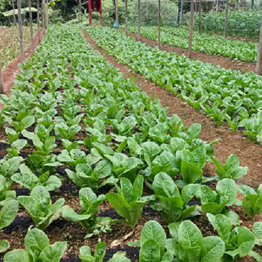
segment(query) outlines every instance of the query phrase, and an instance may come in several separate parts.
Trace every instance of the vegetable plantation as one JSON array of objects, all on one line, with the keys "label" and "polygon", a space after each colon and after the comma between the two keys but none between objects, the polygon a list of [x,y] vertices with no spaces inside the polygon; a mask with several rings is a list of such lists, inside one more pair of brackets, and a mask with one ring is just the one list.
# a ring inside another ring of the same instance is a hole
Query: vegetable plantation
[{"label": "vegetable plantation", "polygon": [[[138,27],[128,24],[128,10],[127,1],[120,5],[126,8],[126,31],[119,26],[117,0],[109,14],[115,12],[115,22],[114,27],[92,26],[91,14],[99,11],[102,25],[101,2],[97,2],[93,10],[88,6],[89,13],[82,14],[82,3],[77,1],[78,7],[74,7],[77,18],[65,23],[50,24],[60,12],[55,1],[28,1],[30,27],[22,26],[21,1],[17,0],[19,27],[0,27],[0,137],[0,262],[237,262],[262,262],[262,165],[260,156],[262,152],[262,78],[258,70],[262,66],[262,25],[260,43],[253,40],[258,38],[261,15],[261,10],[228,12],[229,1],[219,10],[217,0],[216,12],[205,13],[200,22],[194,14],[194,8],[199,7],[198,19],[201,19],[201,3],[191,1],[191,10],[190,29],[179,25],[179,19],[183,20],[183,7],[188,10],[188,3],[172,3],[172,9],[177,10],[178,26],[160,26],[161,14],[160,3],[151,3],[158,12],[158,26],[140,26],[140,4],[131,4],[134,14],[130,14],[138,23]],[[252,66],[248,73],[217,65],[216,60],[220,58],[227,61]],[[38,38],[34,34],[33,19],[31,10],[32,4],[37,6],[36,15]],[[223,30],[220,25],[225,12],[229,19],[224,37],[220,35]],[[173,47],[188,50],[188,56],[174,52]],[[201,55],[213,57],[212,64],[203,62]],[[15,5],[12,1],[13,10],[8,10],[16,25]],[[198,53],[199,60],[191,59],[191,49]],[[205,2],[205,9],[209,11],[214,8],[214,4]],[[191,33],[197,22],[201,30]],[[167,14],[168,2],[161,11]],[[148,13],[148,3],[141,8]],[[257,70],[252,70],[257,61]],[[66,1],[58,5],[67,6]],[[175,15],[170,21],[176,21]],[[254,1],[250,3],[253,9]]]}]

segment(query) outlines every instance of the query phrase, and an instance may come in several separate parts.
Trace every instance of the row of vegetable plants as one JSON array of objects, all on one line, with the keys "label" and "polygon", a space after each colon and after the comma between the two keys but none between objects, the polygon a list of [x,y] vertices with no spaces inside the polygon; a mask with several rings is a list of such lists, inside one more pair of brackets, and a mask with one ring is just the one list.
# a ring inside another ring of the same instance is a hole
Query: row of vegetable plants
[{"label": "row of vegetable plants", "polygon": [[[257,58],[257,44],[252,42],[247,42],[226,38],[226,39],[221,36],[215,36],[203,33],[194,32],[192,46],[192,50],[210,54],[223,56],[238,60],[249,62],[250,61],[256,62]],[[189,32],[187,29],[178,27],[162,27],[160,35],[161,43],[186,49],[188,49]],[[157,41],[158,37],[158,32],[157,27],[141,27],[141,35],[147,38],[152,40]],[[137,33],[138,30],[137,27],[130,27],[131,32]]]},{"label": "row of vegetable plants", "polygon": [[[227,30],[227,35],[235,36],[254,39],[259,39],[260,28],[261,18],[261,10],[257,9],[246,11],[240,10],[229,12]],[[224,32],[225,16],[225,12],[213,13],[215,12],[211,12],[204,14],[201,18],[201,30],[209,33],[211,32],[219,34],[223,34]],[[194,19],[195,21],[194,23],[197,29],[199,20],[199,16],[196,15]]]},{"label": "row of vegetable plants", "polygon": [[237,131],[240,127],[245,129],[244,133],[249,140],[262,143],[262,115],[261,111],[262,107],[261,92],[262,78],[254,73],[250,72],[245,74],[235,70],[228,70],[203,62],[189,59],[184,56],[179,56],[172,52],[166,52],[137,41],[131,37],[126,36],[125,34],[111,28],[85,28],[97,44],[120,61],[127,65],[136,72],[140,73],[151,81],[157,83],[160,87],[164,87],[170,92],[180,97],[181,99],[186,101],[198,111],[201,109],[208,117],[212,117],[217,126],[221,126],[224,121],[227,121],[230,127],[233,132]]},{"label": "row of vegetable plants", "polygon": [[[11,27],[4,33],[0,35],[0,48],[2,64],[2,68],[4,68],[18,57],[20,53],[19,44],[20,46],[19,37],[19,33],[17,25],[16,27]],[[31,39],[30,34],[30,27],[24,27],[23,29],[23,33],[24,47],[27,48],[30,44]]]},{"label": "row of vegetable plants", "polygon": [[[197,123],[185,128],[182,121],[177,115],[167,116],[167,108],[163,108],[158,99],[153,100],[138,89],[133,79],[126,79],[97,52],[88,45],[77,28],[70,26],[50,26],[44,40],[35,53],[19,70],[10,98],[4,95],[0,99],[5,105],[2,111],[2,120],[8,140],[7,155],[0,161],[1,179],[0,195],[1,199],[0,230],[10,225],[19,210],[19,205],[29,213],[33,220],[36,228],[29,230],[24,240],[25,249],[16,249],[5,254],[4,262],[59,261],[67,247],[65,241],[52,244],[44,232],[51,223],[60,217],[80,224],[87,232],[88,236],[107,231],[113,223],[123,223],[131,228],[135,227],[142,214],[143,207],[148,203],[154,209],[161,212],[170,230],[168,235],[157,221],[149,221],[144,225],[139,242],[129,243],[140,247],[139,261],[172,261],[175,256],[177,261],[222,261],[235,261],[249,253],[260,261],[261,257],[251,249],[261,244],[262,222],[254,223],[252,231],[240,225],[239,216],[231,210],[234,203],[242,206],[244,211],[253,218],[262,211],[261,185],[256,192],[246,185],[237,186],[234,180],[243,176],[248,172],[248,167],[240,167],[237,155],[230,155],[225,165],[221,165],[213,156],[213,146],[216,140],[209,143],[199,139],[201,125]],[[64,167],[68,178],[80,188],[79,195],[81,210],[78,214],[74,208],[64,204],[65,198],[60,198],[53,204],[49,193],[61,187],[61,177],[56,173],[57,167]],[[194,223],[184,219],[206,213],[210,222],[220,235],[203,237],[201,232]],[[82,246],[79,258],[83,261],[102,261],[106,251],[105,243],[100,242],[93,257],[89,246]],[[111,204],[121,218],[117,219],[98,216],[100,205],[106,200]],[[202,171],[208,161],[214,162],[217,167],[217,176],[205,177]],[[11,187],[19,184],[29,190],[31,194],[16,196],[16,191]],[[114,188],[104,195],[97,195],[98,189],[108,184]],[[129,261],[123,253],[117,253],[110,261]],[[206,181],[219,180],[214,190],[207,186]],[[1,251],[6,251],[10,245],[3,239],[0,243]],[[243,201],[237,200],[237,189],[245,196]],[[191,199],[199,199],[200,205],[190,204]],[[145,194],[144,187],[151,189],[152,194]],[[26,151],[27,157],[22,157]]]}]

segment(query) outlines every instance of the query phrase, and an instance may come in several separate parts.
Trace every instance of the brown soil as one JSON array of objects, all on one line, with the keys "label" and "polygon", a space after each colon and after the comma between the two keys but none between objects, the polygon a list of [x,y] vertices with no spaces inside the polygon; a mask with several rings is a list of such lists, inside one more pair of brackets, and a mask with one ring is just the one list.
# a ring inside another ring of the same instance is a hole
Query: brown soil
[{"label": "brown soil", "polygon": [[[238,180],[238,184],[246,184],[250,186],[257,186],[262,183],[262,145],[252,143],[244,138],[243,134],[240,130],[234,133],[229,129],[227,124],[225,122],[221,127],[217,127],[212,119],[207,118],[204,114],[195,111],[195,109],[179,98],[170,93],[164,89],[162,89],[139,74],[135,73],[127,66],[118,62],[115,58],[109,55],[93,41],[87,33],[82,31],[82,33],[86,39],[94,49],[99,51],[106,59],[110,63],[121,72],[123,73],[125,78],[129,78],[135,75],[137,84],[141,86],[143,91],[147,93],[149,97],[153,95],[161,100],[162,105],[169,108],[168,111],[169,114],[177,114],[180,118],[184,120],[184,124],[188,126],[192,125],[194,123],[200,123],[202,126],[202,130],[200,136],[201,140],[211,141],[220,137],[221,140],[214,145],[214,155],[221,163],[225,163],[230,154],[235,154],[239,157],[240,165],[249,167],[249,173],[243,178]],[[206,174],[215,174],[215,166],[208,162],[203,172]]]},{"label": "brown soil", "polygon": [[14,36],[11,40],[5,39],[1,42],[0,47],[2,49],[3,49],[14,42],[15,39],[19,37],[18,36]]},{"label": "brown soil", "polygon": [[[257,43],[258,41],[258,40],[246,38],[235,36],[227,36],[225,37],[231,39],[235,40],[239,40],[245,42],[252,42]],[[217,34],[215,34],[211,33],[211,35],[219,36],[223,37],[223,35]]]},{"label": "brown soil", "polygon": [[0,31],[0,35],[4,33],[10,29],[7,27],[6,28],[2,28]]},{"label": "brown soil", "polygon": [[[218,65],[226,69],[240,70],[241,72],[246,73],[251,71],[255,71],[256,65],[252,62],[245,62],[234,60],[233,59],[222,56],[207,54],[197,51],[192,51],[191,58],[192,59],[201,61],[205,63],[210,63],[214,65]],[[179,55],[183,55],[188,56],[188,50],[182,48],[170,46],[165,44],[161,44],[161,50],[170,52],[174,52]],[[140,41],[149,45],[150,46],[158,46],[157,42],[146,38],[141,36],[141,37]],[[137,40],[137,34],[135,33],[129,33],[127,34]]]},{"label": "brown soil", "polygon": [[[4,93],[9,96],[10,96],[11,92],[11,90],[15,76],[19,71],[19,69],[18,64],[21,63],[21,56],[19,55],[16,60],[12,62],[8,65],[5,68],[2,73],[3,80],[4,86]],[[32,52],[31,47],[31,43],[26,50],[24,52],[25,60],[31,56]],[[36,33],[33,40],[35,48],[39,45],[37,33]],[[41,28],[41,39],[40,43],[41,42],[43,37],[43,32]],[[4,105],[0,104],[0,108],[4,107],[2,106]]]}]

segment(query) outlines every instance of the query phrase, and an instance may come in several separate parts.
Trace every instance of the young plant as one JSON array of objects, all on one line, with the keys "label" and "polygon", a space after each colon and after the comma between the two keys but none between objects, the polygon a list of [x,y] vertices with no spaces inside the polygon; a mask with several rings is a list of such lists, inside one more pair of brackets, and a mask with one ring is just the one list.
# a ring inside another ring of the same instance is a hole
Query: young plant
[{"label": "young plant", "polygon": [[71,169],[76,170],[76,166],[79,164],[83,164],[86,163],[86,159],[87,159],[85,152],[84,152],[79,149],[71,149],[70,151],[66,150],[62,150],[60,154],[57,158],[57,160],[70,166]]},{"label": "young plant", "polygon": [[242,185],[238,186],[238,191],[239,189],[240,193],[244,195],[245,197],[242,201],[242,205],[243,211],[253,219],[259,214],[262,213],[262,183],[257,190],[257,191],[250,187],[245,185]]},{"label": "young plant", "polygon": [[100,242],[96,247],[94,254],[94,256],[92,256],[92,254],[91,250],[89,246],[82,246],[79,251],[80,254],[79,257],[80,258],[82,262],[103,262],[103,260],[106,254],[106,243],[104,242]]},{"label": "young plant", "polygon": [[52,245],[51,246],[47,235],[42,231],[36,228],[29,231],[26,236],[24,240],[25,250],[21,249],[16,249],[9,252],[4,256],[4,262],[35,262],[39,261],[46,262],[59,262],[66,248],[67,242],[57,242]]},{"label": "young plant", "polygon": [[76,125],[68,126],[65,122],[61,122],[61,123],[56,124],[54,128],[56,136],[60,139],[65,139],[69,140],[73,139],[77,132],[78,132],[82,129],[81,128],[78,124]]},{"label": "young plant", "polygon": [[44,230],[55,220],[59,218],[59,210],[65,202],[64,198],[62,198],[58,199],[53,205],[50,195],[48,191],[45,187],[41,186],[38,186],[34,187],[30,194],[30,196],[19,196],[17,199],[20,204],[26,209],[31,216],[37,228]]},{"label": "young plant", "polygon": [[235,227],[232,231],[233,225],[230,219],[226,216],[222,214],[213,215],[211,214],[207,214],[208,218],[210,222],[217,231],[220,237],[225,243],[226,251],[224,257],[225,261],[227,261],[229,255],[233,261],[237,261],[241,257],[243,257],[249,254],[253,256],[255,252],[252,250],[255,245],[255,236],[250,230],[245,227],[239,227],[241,226]]},{"label": "young plant", "polygon": [[200,188],[200,197],[202,206],[201,207],[203,213],[208,213],[217,214],[224,213],[224,215],[227,211],[225,206],[229,206],[233,204],[236,198],[237,192],[237,187],[233,179],[224,178],[224,179],[218,182],[216,187],[216,191],[212,191],[208,186],[202,185]]},{"label": "young plant", "polygon": [[242,177],[247,174],[248,170],[248,167],[243,167],[239,166],[239,161],[238,157],[234,154],[231,154],[228,158],[224,166],[221,165],[218,160],[211,156],[212,161],[213,161],[216,166],[216,172],[220,180],[224,178],[229,178],[234,180]]},{"label": "young plant", "polygon": [[102,232],[105,232],[110,229],[111,217],[99,217],[95,215],[99,212],[99,205],[106,199],[104,195],[100,195],[97,197],[91,188],[85,187],[87,188],[82,188],[79,192],[80,204],[82,208],[79,214],[74,211],[70,206],[64,206],[62,209],[62,216],[66,219],[75,222],[77,222],[89,233],[88,236],[93,236],[95,229],[98,235]]},{"label": "young plant", "polygon": [[162,214],[167,223],[170,224],[170,223],[183,220],[191,216],[197,215],[199,213],[193,213],[198,205],[190,206],[192,207],[187,206],[187,202],[196,195],[199,189],[199,185],[190,184],[184,187],[182,190],[181,196],[178,188],[171,177],[164,173],[158,173],[155,177],[153,184],[153,189],[157,198],[159,199],[158,210],[162,210]]},{"label": "young plant", "polygon": [[44,186],[48,191],[52,191],[55,190],[61,186],[62,184],[59,178],[54,175],[50,175],[49,171],[48,171],[41,175],[39,177],[34,174],[26,165],[22,164],[19,169],[20,169],[20,173],[16,173],[10,178],[17,183],[18,183],[31,190],[36,186]]},{"label": "young plant", "polygon": [[1,160],[0,161],[0,171],[1,175],[5,177],[8,181],[10,180],[12,175],[18,170],[23,160],[23,158],[21,157],[14,157],[9,159],[5,157]]},{"label": "young plant", "polygon": [[202,233],[194,223],[188,220],[184,220],[179,226],[177,223],[170,224],[169,227],[170,232],[173,238],[167,240],[166,248],[172,252],[172,254],[176,256],[176,261],[181,262],[195,261],[202,262],[220,262],[224,254],[225,250],[225,245],[223,241],[218,237],[214,236],[210,236],[203,238]]},{"label": "young plant", "polygon": [[0,205],[2,200],[3,201],[7,199],[15,199],[16,197],[16,192],[14,190],[10,190],[13,183],[13,181],[9,180],[7,180],[4,176],[0,175]]},{"label": "young plant", "polygon": [[24,139],[19,139],[11,143],[11,147],[9,148],[7,148],[7,153],[8,151],[9,156],[13,157],[17,157],[22,148],[23,148],[27,145],[27,141]]},{"label": "young plant", "polygon": [[133,184],[126,178],[121,178],[120,183],[121,187],[118,189],[118,193],[107,193],[106,198],[115,209],[119,215],[126,219],[115,220],[115,222],[121,222],[127,225],[132,228],[134,228],[137,222],[141,218],[143,208],[148,198],[141,197],[143,192],[143,185],[144,179],[140,174],[135,180]]}]

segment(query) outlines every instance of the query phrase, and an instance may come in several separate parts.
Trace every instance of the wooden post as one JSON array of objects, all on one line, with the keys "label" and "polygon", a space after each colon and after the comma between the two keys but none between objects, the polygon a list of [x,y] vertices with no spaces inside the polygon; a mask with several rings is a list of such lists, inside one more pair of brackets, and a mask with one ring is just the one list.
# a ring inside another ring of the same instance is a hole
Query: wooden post
[{"label": "wooden post", "polygon": [[4,93],[3,86],[2,72],[1,63],[1,55],[0,57],[0,94],[3,94]]},{"label": "wooden post", "polygon": [[34,53],[34,43],[33,39],[34,41],[33,32],[33,26],[32,15],[31,4],[31,0],[28,0],[29,9],[30,23],[30,29],[31,41],[32,53]]},{"label": "wooden post", "polygon": [[219,0],[216,0],[216,13],[218,13],[218,6]]},{"label": "wooden post", "polygon": [[258,45],[257,56],[256,72],[259,76],[261,74],[262,68],[262,21],[261,19],[260,32],[260,37]]},{"label": "wooden post", "polygon": [[48,0],[46,0],[46,6],[45,4],[46,10],[46,17],[45,15],[46,19],[46,30],[47,28],[49,23],[49,19],[48,8]]},{"label": "wooden post", "polygon": [[194,0],[191,0],[191,4],[190,9],[191,7],[190,23],[189,41],[188,46],[188,58],[191,58],[192,48],[192,44],[193,30],[194,14]]},{"label": "wooden post", "polygon": [[229,0],[226,0],[226,12],[225,21],[224,34],[224,38],[226,38],[227,29],[228,17],[228,12]]},{"label": "wooden post", "polygon": [[39,0],[37,0],[37,26],[38,30],[37,28],[38,32],[38,43],[40,43],[40,26],[39,11]]},{"label": "wooden post", "polygon": [[119,28],[119,24],[118,11],[118,0],[115,0],[116,10],[116,18],[117,24],[117,28]]},{"label": "wooden post", "polygon": [[15,11],[15,7],[14,0],[12,0],[13,12],[13,20],[14,26],[16,23]]},{"label": "wooden post", "polygon": [[160,39],[160,30],[161,16],[161,9],[160,0],[158,0],[158,46],[159,50],[161,46]]},{"label": "wooden post", "polygon": [[42,0],[42,24],[43,30],[45,33],[45,0]]},{"label": "wooden post", "polygon": [[127,0],[125,0],[125,20],[126,34],[128,34],[128,11],[127,4]]},{"label": "wooden post", "polygon": [[79,12],[80,18],[80,22],[82,22],[82,7],[81,0],[79,0]]},{"label": "wooden post", "polygon": [[140,0],[138,0],[138,40],[140,40],[140,30],[141,26],[140,13]]},{"label": "wooden post", "polygon": [[181,27],[183,24],[183,0],[181,0]]},{"label": "wooden post", "polygon": [[201,29],[201,6],[202,8],[201,0],[199,0],[199,19],[198,30],[200,33]]},{"label": "wooden post", "polygon": [[146,21],[148,24],[148,2],[146,2]]},{"label": "wooden post", "polygon": [[18,20],[19,28],[20,44],[20,49],[21,59],[21,63],[25,62],[24,61],[24,56],[23,41],[23,33],[22,22],[21,7],[21,0],[17,0],[18,14]]}]

